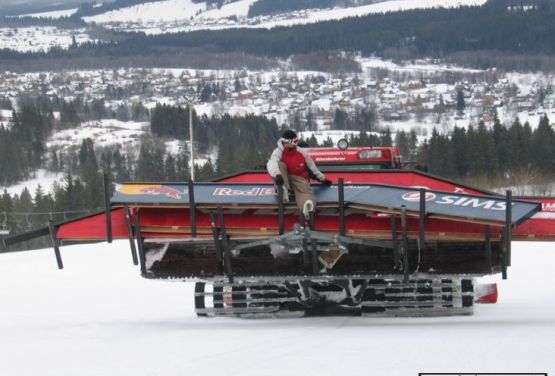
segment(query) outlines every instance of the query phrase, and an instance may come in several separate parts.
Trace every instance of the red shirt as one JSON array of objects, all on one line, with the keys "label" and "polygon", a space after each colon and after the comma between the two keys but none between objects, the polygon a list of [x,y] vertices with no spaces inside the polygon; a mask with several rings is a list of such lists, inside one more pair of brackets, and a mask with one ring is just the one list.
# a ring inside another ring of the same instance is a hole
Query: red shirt
[{"label": "red shirt", "polygon": [[287,166],[287,170],[288,174],[297,175],[309,180],[309,172],[308,172],[304,155],[295,148],[292,149],[288,148],[284,148],[282,155],[281,161]]}]

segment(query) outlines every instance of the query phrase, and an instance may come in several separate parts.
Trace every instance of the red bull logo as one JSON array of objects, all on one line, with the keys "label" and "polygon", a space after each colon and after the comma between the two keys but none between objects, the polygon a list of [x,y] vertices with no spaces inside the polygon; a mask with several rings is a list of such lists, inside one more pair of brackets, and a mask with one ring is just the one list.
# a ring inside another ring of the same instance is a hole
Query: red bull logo
[{"label": "red bull logo", "polygon": [[244,190],[236,189],[225,187],[216,188],[213,193],[214,196],[271,196],[275,195],[274,188],[266,188],[254,187],[251,189]]},{"label": "red bull logo", "polygon": [[116,191],[122,194],[127,195],[141,195],[158,196],[162,196],[169,197],[175,199],[181,199],[182,195],[186,193],[185,191],[181,191],[168,186],[157,184],[125,184],[116,187]]}]

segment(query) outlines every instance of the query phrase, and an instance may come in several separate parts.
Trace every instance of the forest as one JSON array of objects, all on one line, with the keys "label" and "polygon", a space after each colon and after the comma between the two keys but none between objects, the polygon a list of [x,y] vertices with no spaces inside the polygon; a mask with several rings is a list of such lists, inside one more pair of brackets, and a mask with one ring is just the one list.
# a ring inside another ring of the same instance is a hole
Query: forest
[{"label": "forest", "polygon": [[[190,180],[188,154],[184,151],[176,156],[168,153],[162,139],[188,139],[188,109],[160,104],[149,113],[137,108],[134,116],[144,119],[150,116],[150,136],[143,137],[137,154],[123,155],[118,147],[98,149],[91,138],[84,140],[77,151],[66,154],[46,151],[45,140],[54,130],[77,126],[79,119],[108,116],[101,102],[87,104],[71,102],[55,103],[61,112],[60,120],[52,117],[52,103],[28,100],[13,112],[13,121],[0,126],[0,182],[5,185],[30,177],[38,167],[61,172],[65,175],[64,183],[49,187],[40,187],[34,192],[24,191],[12,196],[6,191],[0,194],[0,224],[10,228],[15,233],[44,224],[49,218],[58,221],[98,210],[103,204],[102,172],[106,173],[110,183],[129,181],[186,181]],[[555,132],[545,115],[536,126],[516,120],[511,124],[503,124],[497,120],[491,127],[483,123],[466,128],[456,128],[447,135],[434,129],[428,139],[419,143],[415,131],[392,134],[389,129],[377,127],[373,111],[358,111],[352,114],[337,110],[332,124],[333,129],[359,129],[358,135],[349,137],[350,146],[398,146],[405,161],[416,164],[430,173],[467,182],[478,182],[484,187],[507,184],[517,181],[521,184],[533,183],[539,177],[555,174]],[[195,149],[201,153],[212,153],[218,157],[194,168],[197,180],[204,181],[246,169],[263,168],[282,131],[289,127],[300,131],[310,129],[309,119],[282,125],[264,117],[254,115],[210,117],[193,114],[195,129]],[[330,139],[319,145],[316,138],[306,140],[310,146],[333,146]]]},{"label": "forest", "polygon": [[515,56],[521,56],[520,64],[536,65],[541,64],[541,68],[555,68],[555,62],[551,57],[555,52],[555,25],[552,21],[555,12],[554,1],[535,1],[536,7],[525,11],[515,6],[508,7],[515,2],[507,0],[491,0],[482,7],[465,7],[450,9],[425,9],[365,16],[291,27],[279,27],[271,29],[239,29],[220,31],[202,31],[148,36],[141,33],[119,34],[110,42],[90,43],[64,51],[56,50],[45,53],[21,53],[0,49],[0,60],[4,66],[16,65],[24,60],[36,60],[48,64],[69,59],[81,61],[83,57],[92,56],[101,61],[103,56],[135,57],[155,56],[162,60],[182,51],[193,50],[213,53],[239,53],[272,58],[285,58],[292,55],[335,50],[360,52],[364,55],[374,55],[407,59],[422,57],[451,58],[486,67],[502,63],[504,57],[514,62]]}]

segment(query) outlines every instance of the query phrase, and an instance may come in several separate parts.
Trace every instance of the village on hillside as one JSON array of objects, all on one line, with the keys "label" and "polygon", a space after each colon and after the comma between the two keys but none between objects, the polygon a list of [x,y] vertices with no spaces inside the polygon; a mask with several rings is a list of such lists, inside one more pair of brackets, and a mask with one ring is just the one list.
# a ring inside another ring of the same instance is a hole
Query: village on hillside
[{"label": "village on hillside", "polygon": [[19,97],[46,97],[53,103],[79,101],[85,104],[100,100],[109,111],[103,116],[124,121],[132,120],[132,108],[138,105],[150,110],[158,104],[186,106],[189,99],[195,99],[197,113],[209,116],[256,114],[276,119],[279,125],[295,126],[298,130],[321,131],[345,127],[334,122],[337,109],[349,114],[362,109],[375,113],[372,132],[389,128],[393,132],[400,129],[407,131],[413,129],[421,136],[427,136],[435,127],[439,132],[447,133],[456,126],[465,127],[483,122],[490,126],[496,117],[508,126],[518,117],[522,123],[528,121],[533,129],[544,114],[555,121],[555,94],[553,90],[554,77],[546,74],[503,73],[434,65],[429,62],[400,65],[376,59],[358,59],[362,71],[355,73],[330,73],[282,69],[269,72],[244,70],[228,71],[180,69],[134,69],[21,73],[0,72],[0,123],[8,125],[13,109],[17,107]]}]

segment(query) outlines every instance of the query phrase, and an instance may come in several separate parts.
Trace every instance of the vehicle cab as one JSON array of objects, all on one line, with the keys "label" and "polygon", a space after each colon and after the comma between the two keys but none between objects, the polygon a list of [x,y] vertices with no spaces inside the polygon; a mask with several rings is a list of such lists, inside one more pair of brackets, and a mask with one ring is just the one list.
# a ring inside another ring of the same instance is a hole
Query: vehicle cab
[{"label": "vehicle cab", "polygon": [[327,171],[333,170],[334,166],[343,169],[347,166],[356,169],[363,166],[366,169],[370,168],[375,169],[400,169],[402,165],[401,156],[398,147],[350,147],[346,144],[339,143],[337,148],[305,148],[309,155],[318,166],[326,166]]}]

